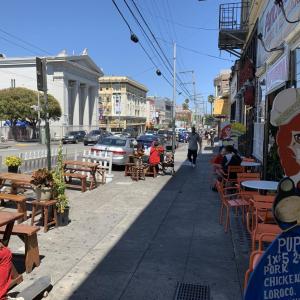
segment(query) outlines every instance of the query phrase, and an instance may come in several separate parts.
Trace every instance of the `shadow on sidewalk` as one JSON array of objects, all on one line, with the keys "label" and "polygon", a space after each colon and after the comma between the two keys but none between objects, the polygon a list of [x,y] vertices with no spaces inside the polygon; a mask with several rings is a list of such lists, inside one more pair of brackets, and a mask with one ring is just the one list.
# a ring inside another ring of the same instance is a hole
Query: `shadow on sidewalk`
[{"label": "shadow on sidewalk", "polygon": [[[179,169],[138,217],[115,243],[110,247],[100,245],[91,250],[68,278],[72,283],[72,276],[82,278],[81,284],[77,288],[73,287],[73,294],[67,299],[135,299],[140,300],[155,299],[170,300],[174,298],[178,282],[185,282],[206,285],[210,288],[213,299],[241,300],[241,294],[234,253],[230,234],[225,234],[222,227],[218,224],[219,202],[218,195],[210,190],[209,166],[208,162],[212,155],[208,154],[201,154],[198,159],[198,165],[196,170],[183,164]],[[96,259],[102,251],[102,260]],[[59,289],[64,287],[57,283]],[[210,298],[194,298],[204,300]]]}]

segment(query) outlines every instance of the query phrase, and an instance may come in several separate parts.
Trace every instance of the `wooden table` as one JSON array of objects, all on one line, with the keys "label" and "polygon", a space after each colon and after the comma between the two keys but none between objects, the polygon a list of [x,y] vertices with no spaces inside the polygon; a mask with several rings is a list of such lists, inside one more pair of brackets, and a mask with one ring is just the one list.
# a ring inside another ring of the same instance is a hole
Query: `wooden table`
[{"label": "wooden table", "polygon": [[99,165],[98,163],[88,162],[79,161],[73,160],[65,160],[63,163],[64,171],[68,171],[71,173],[81,172],[85,172],[90,173],[91,177],[90,184],[90,189],[94,188],[97,186],[96,175],[97,169]]},{"label": "wooden table", "polygon": [[[22,213],[4,212],[0,211],[0,227],[2,226],[6,226],[5,231],[3,237],[0,241],[4,246],[8,246],[9,241],[12,233],[13,226],[15,221],[21,218],[23,218],[23,214]],[[23,281],[23,279],[22,275],[18,274],[18,273],[14,265],[12,263],[12,278],[10,286],[11,287]]]},{"label": "wooden table", "polygon": [[32,175],[28,174],[12,173],[0,173],[0,185],[2,185],[6,182],[4,181],[10,181],[13,183],[18,183],[23,184],[30,185],[30,183],[32,179]]}]

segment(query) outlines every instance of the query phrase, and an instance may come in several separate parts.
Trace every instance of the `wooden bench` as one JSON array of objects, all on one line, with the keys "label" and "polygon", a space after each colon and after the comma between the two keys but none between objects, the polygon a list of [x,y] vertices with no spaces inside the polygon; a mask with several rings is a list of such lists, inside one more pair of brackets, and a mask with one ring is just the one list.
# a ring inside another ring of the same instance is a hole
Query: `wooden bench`
[{"label": "wooden bench", "polygon": [[22,195],[11,194],[7,193],[0,193],[0,197],[1,201],[6,200],[16,203],[18,212],[23,213],[24,217],[23,218],[18,220],[19,223],[23,221],[27,220],[27,216],[26,201],[26,197]]},{"label": "wooden bench", "polygon": [[[81,182],[81,191],[84,192],[86,191],[87,183],[87,175],[78,173],[74,173],[66,172],[64,173],[65,181],[66,182],[68,187],[77,188],[79,187],[76,185],[71,184],[73,178],[79,179]],[[67,181],[66,177],[70,178]]]},{"label": "wooden bench", "polygon": [[[26,273],[30,273],[35,265],[37,268],[40,264],[39,247],[38,248],[37,232],[38,232],[40,228],[35,226],[32,226],[24,224],[18,224],[13,226],[12,235],[16,235],[24,242],[25,246],[25,263]],[[0,227],[0,233],[3,234],[5,230],[5,227]]]}]

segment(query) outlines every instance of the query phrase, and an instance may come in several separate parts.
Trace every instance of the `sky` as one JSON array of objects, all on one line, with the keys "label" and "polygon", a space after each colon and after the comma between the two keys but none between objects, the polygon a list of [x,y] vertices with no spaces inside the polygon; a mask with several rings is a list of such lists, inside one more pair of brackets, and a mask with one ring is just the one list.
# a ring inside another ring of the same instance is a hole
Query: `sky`
[{"label": "sky", "polygon": [[[116,75],[129,76],[145,85],[149,90],[148,95],[167,97],[172,98],[173,89],[161,76],[156,76],[156,69],[139,44],[133,43],[130,39],[130,31],[113,4],[112,0],[89,0],[81,1],[59,0],[44,1],[36,0],[9,0],[1,2],[0,40],[0,53],[4,53],[8,57],[12,57],[56,55],[65,48],[68,54],[81,54],[84,48],[88,49],[89,55],[99,67],[103,70],[105,75]],[[176,66],[177,72],[195,71],[196,93],[201,94],[204,100],[214,91],[213,84],[213,79],[221,70],[230,68],[236,58],[223,51],[218,51],[218,9],[220,4],[227,1],[211,0],[202,1],[194,0],[126,0],[131,7],[135,16],[139,16],[132,3],[136,3],[148,25],[171,65],[173,64],[173,41],[177,43],[177,55]],[[167,79],[172,83],[171,69],[164,66],[157,54],[150,46],[125,4],[124,0],[115,0],[132,30],[137,36],[155,64]],[[187,98],[187,94],[193,95],[192,72],[186,73],[177,73],[181,81],[188,90],[185,94],[179,86],[176,102],[181,103]],[[146,25],[140,20],[143,27],[147,30]],[[159,51],[158,45],[154,41],[155,47]],[[205,30],[199,28],[214,29]]]}]

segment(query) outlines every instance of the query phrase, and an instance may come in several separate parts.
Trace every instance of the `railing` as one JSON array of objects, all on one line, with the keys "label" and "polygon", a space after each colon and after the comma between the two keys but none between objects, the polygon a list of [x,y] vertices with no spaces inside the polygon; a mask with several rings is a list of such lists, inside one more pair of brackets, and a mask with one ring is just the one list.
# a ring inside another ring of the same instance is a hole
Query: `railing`
[{"label": "railing", "polygon": [[111,181],[113,177],[112,170],[112,157],[113,157],[111,152],[103,151],[98,151],[84,150],[82,157],[82,161],[96,162],[100,164],[101,168],[106,170],[105,178],[106,182],[106,183]]},{"label": "railing", "polygon": [[[28,173],[33,171],[34,170],[42,168],[47,168],[47,151],[45,150],[40,150],[38,151],[33,151],[22,153],[19,154],[19,156],[22,160],[22,164],[20,167],[20,172],[23,173]],[[52,149],[51,154],[51,165],[52,167],[56,166],[57,162],[58,154],[58,148],[54,149]],[[65,150],[63,150],[63,157],[66,158],[67,154]]]},{"label": "railing", "polygon": [[249,4],[248,0],[243,2],[237,3],[231,3],[221,4],[219,8],[219,29],[220,31],[225,30],[246,30],[247,28],[248,19],[249,11]]}]

